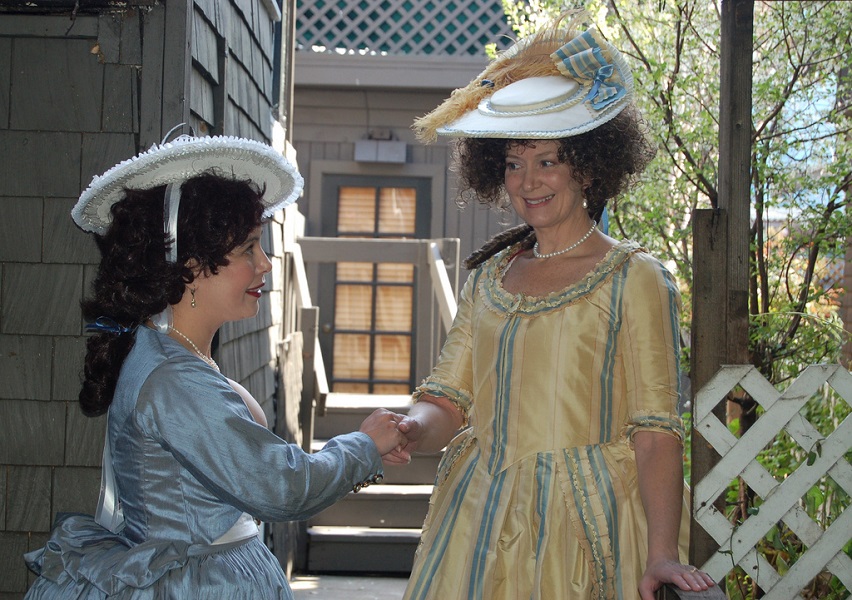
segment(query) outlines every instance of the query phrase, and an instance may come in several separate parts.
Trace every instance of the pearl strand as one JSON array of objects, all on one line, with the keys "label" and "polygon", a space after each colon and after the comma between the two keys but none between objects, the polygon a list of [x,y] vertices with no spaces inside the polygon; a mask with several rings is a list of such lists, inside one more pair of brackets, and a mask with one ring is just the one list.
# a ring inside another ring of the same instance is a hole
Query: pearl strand
[{"label": "pearl strand", "polygon": [[210,357],[201,352],[194,342],[184,334],[172,326],[171,325],[170,329],[181,337],[190,344],[192,348],[199,356],[206,363],[217,371],[220,371],[218,364]]},{"label": "pearl strand", "polygon": [[546,254],[542,254],[538,252],[539,244],[537,240],[533,247],[533,255],[537,258],[543,259],[552,257],[566,253],[576,248],[589,238],[598,224],[594,220],[591,227],[577,242],[564,249]]}]

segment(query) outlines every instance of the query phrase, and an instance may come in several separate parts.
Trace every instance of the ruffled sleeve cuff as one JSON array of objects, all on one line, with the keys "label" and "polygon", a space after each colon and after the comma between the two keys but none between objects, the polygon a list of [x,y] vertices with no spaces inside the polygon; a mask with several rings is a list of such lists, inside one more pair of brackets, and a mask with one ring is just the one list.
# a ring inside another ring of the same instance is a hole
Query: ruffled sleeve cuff
[{"label": "ruffled sleeve cuff", "polygon": [[469,391],[457,389],[447,382],[445,382],[436,377],[430,376],[413,392],[412,399],[413,403],[418,402],[423,395],[427,395],[445,398],[451,402],[459,411],[463,418],[463,427],[468,425],[468,419],[469,413],[472,403],[472,395]]},{"label": "ruffled sleeve cuff", "polygon": [[625,437],[632,447],[634,434],[639,431],[653,431],[668,434],[674,436],[682,443],[684,439],[684,427],[681,418],[675,414],[663,412],[640,411],[633,414],[629,420],[624,426],[622,432],[623,437]]}]

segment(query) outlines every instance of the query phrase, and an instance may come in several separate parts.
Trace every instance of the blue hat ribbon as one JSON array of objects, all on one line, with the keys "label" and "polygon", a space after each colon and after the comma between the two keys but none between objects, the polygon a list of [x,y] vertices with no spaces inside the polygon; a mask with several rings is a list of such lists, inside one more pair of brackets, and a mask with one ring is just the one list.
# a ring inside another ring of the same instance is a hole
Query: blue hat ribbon
[{"label": "blue hat ribbon", "polygon": [[627,92],[619,81],[613,64],[608,63],[603,51],[590,31],[586,31],[565,44],[550,56],[561,73],[566,76],[574,79],[583,85],[590,85],[590,89],[584,101],[589,102],[591,107],[596,110],[600,110],[624,96]]}]

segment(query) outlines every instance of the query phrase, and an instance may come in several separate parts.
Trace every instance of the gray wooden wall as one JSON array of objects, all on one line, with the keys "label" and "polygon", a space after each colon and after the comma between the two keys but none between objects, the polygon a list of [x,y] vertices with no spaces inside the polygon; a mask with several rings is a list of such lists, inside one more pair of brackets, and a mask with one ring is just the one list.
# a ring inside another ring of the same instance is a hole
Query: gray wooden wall
[{"label": "gray wooden wall", "polygon": [[[92,239],[74,227],[68,212],[93,176],[158,141],[173,124],[188,121],[199,134],[222,133],[272,141],[273,117],[284,123],[287,115],[271,113],[279,92],[273,89],[273,3],[263,0],[180,0],[161,4],[141,0],[119,9],[87,14],[82,9],[73,20],[53,2],[40,11],[37,1],[16,14],[0,7],[0,233],[0,600],[22,597],[32,579],[20,555],[44,544],[55,514],[62,511],[93,512],[98,496],[104,420],[84,418],[76,403],[85,344],[79,305],[93,277],[99,258]],[[262,403],[273,424],[277,387],[277,343],[285,334],[281,296],[283,215],[267,225],[267,242],[275,267],[272,293],[264,297],[260,318],[222,328],[217,357],[225,373],[245,384]]]},{"label": "gray wooden wall", "polygon": [[[449,170],[451,154],[446,139],[442,138],[430,146],[417,141],[411,128],[414,119],[428,112],[446,98],[452,90],[396,90],[391,87],[336,88],[298,85],[300,75],[297,70],[293,120],[293,143],[297,150],[300,170],[306,177],[306,196],[300,204],[302,213],[308,216],[307,235],[320,235],[322,215],[316,205],[319,201],[315,192],[320,186],[310,180],[313,174],[312,163],[316,161],[339,161],[351,163],[347,173],[380,174],[390,176],[402,174],[414,165],[425,165],[437,167],[443,175],[433,210],[441,217],[433,222],[431,238],[456,237],[461,239],[460,257],[464,258],[496,233],[515,223],[513,215],[503,214],[477,206],[468,206],[461,211],[455,204],[457,189],[454,174]],[[355,162],[355,141],[368,138],[370,130],[391,129],[395,139],[408,143],[406,165]],[[480,72],[478,67],[471,70],[470,79]],[[441,61],[451,61],[453,57],[440,57]]]}]

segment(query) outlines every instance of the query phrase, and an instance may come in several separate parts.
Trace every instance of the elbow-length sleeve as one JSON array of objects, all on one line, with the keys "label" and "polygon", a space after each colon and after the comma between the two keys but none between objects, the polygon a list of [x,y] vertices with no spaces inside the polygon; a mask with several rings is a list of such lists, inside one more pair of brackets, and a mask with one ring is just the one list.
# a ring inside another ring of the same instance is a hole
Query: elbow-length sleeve
[{"label": "elbow-length sleeve", "polygon": [[466,427],[473,400],[471,390],[473,385],[472,362],[472,339],[471,318],[478,280],[482,272],[482,266],[469,276],[460,294],[458,310],[441,351],[437,363],[429,377],[414,391],[413,398],[415,403],[423,394],[447,398],[458,408],[462,415]]},{"label": "elbow-length sleeve", "polygon": [[623,352],[624,358],[628,417],[623,433],[629,441],[638,430],[663,432],[683,440],[683,424],[676,411],[680,393],[680,355],[679,320],[681,300],[675,280],[660,262],[643,252],[633,254],[623,294],[624,323],[622,333],[625,346]]},{"label": "elbow-length sleeve", "polygon": [[266,521],[303,520],[327,507],[353,489],[353,485],[381,471],[381,458],[373,441],[365,433],[355,432],[334,438],[318,453],[308,454],[298,446],[287,442],[253,421],[243,401],[222,376],[198,366],[196,358],[172,358],[155,369],[141,388],[135,414],[137,425],[147,437],[164,448],[206,488],[220,500]]}]

